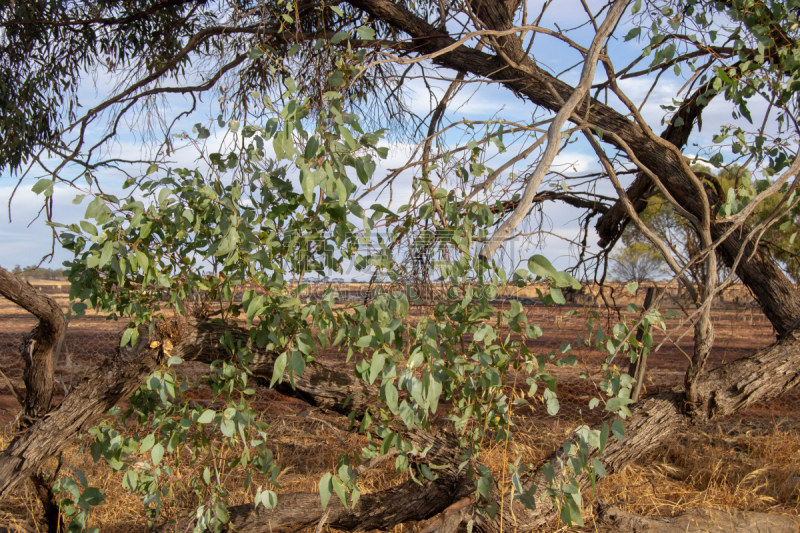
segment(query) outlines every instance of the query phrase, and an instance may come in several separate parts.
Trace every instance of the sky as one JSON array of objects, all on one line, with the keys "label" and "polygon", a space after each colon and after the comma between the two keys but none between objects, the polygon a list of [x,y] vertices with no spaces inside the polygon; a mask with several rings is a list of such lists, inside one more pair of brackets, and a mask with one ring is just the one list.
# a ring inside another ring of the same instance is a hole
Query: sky
[{"label": "sky", "polygon": [[[0,243],[5,251],[0,257],[0,265],[7,268],[36,264],[52,250],[52,232],[41,213],[42,197],[30,191],[35,179],[27,179],[18,187],[9,206],[9,200],[16,186],[17,176],[0,175],[0,198],[4,207],[0,224]],[[445,122],[462,119],[483,120],[499,117],[516,121],[529,120],[535,109],[533,105],[517,98],[504,87],[470,84],[457,95],[449,109]],[[664,112],[660,105],[669,104],[686,80],[670,71],[660,79],[641,112],[657,133],[664,127],[660,125]],[[539,34],[534,50],[535,57],[556,72],[578,63],[580,56],[555,39]],[[599,171],[600,167],[588,143],[579,139],[558,156],[555,165],[564,165],[566,175]],[[566,28],[585,22],[585,15],[579,0],[559,0],[543,19],[540,26]],[[562,203],[550,203],[544,208],[551,229],[569,238],[577,237],[579,211]],[[82,218],[87,201],[80,205],[74,205],[75,191],[60,185],[53,196],[54,220],[64,223],[76,222]],[[703,131],[694,135],[693,140],[702,144],[708,143],[721,124],[730,122],[730,109],[722,98],[717,98],[704,113]],[[569,265],[570,245],[558,239],[548,238],[541,249],[514,250],[514,253],[544,253],[559,269]],[[618,69],[638,57],[644,44],[635,41],[623,42],[621,38],[609,44],[609,54]],[[390,169],[403,165],[408,158],[410,145],[397,142],[390,145],[390,156],[380,163],[375,175],[378,180]],[[427,93],[420,80],[412,78],[407,85],[411,110],[424,116],[430,109]],[[98,73],[95,80],[88,78],[79,95],[85,109],[100,101],[108,84]],[[178,125],[190,133],[193,124],[217,117],[212,98],[208,98],[192,116],[182,120]],[[634,102],[640,102],[650,89],[652,77],[621,81],[620,85]],[[122,134],[113,149],[128,157],[141,151],[140,144],[132,134]],[[411,193],[411,172],[405,172],[394,187],[395,206],[400,206]],[[124,176],[112,170],[103,170],[100,175],[109,193],[119,193]],[[186,150],[173,155],[174,167],[195,167],[193,152]],[[593,31],[572,32],[569,37],[585,46],[589,46]],[[166,101],[173,115],[186,108],[186,101],[177,96]],[[56,244],[52,268],[72,256]],[[580,74],[580,66],[561,76],[562,80],[574,85]],[[617,34],[623,37],[632,23],[626,14]],[[493,159],[495,168],[517,152],[508,152]],[[537,14],[542,1],[529,0],[529,11]],[[600,187],[597,192],[614,196],[610,183]],[[101,123],[90,132],[89,139],[102,135]],[[597,69],[595,82],[605,79],[602,69]],[[591,234],[588,242],[593,245],[598,239]],[[621,103],[610,101],[611,105],[621,110]],[[451,134],[447,139],[451,143],[459,139]],[[442,93],[447,84],[439,83],[439,89]],[[216,133],[209,141],[220,139]],[[624,185],[632,178],[624,178]]]}]

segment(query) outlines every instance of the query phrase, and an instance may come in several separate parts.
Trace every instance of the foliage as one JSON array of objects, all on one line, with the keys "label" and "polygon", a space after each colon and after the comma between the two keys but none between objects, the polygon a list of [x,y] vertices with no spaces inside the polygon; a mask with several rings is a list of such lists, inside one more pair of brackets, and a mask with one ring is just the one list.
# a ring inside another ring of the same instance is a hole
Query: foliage
[{"label": "foliage", "polygon": [[[189,15],[193,10],[192,1],[170,2],[158,9],[150,10],[152,3],[145,0],[122,3],[106,0],[87,2],[83,1],[57,0],[44,2],[3,2],[0,8],[0,21],[4,27],[0,49],[0,120],[3,130],[0,158],[0,169],[19,169],[34,154],[44,146],[53,149],[64,148],[58,139],[61,128],[76,119],[79,105],[78,90],[85,72],[93,71],[98,63],[103,64],[108,75],[123,69],[139,70],[147,76],[174,60],[185,42],[197,31],[213,22],[215,17],[205,10]],[[166,69],[172,73],[182,72],[190,59],[185,57]],[[75,20],[87,20],[95,23],[75,24]],[[117,25],[123,26],[126,31],[117,31]]]},{"label": "foliage", "polygon": [[93,528],[86,528],[87,523],[92,507],[100,505],[105,501],[105,495],[98,487],[89,487],[84,474],[79,469],[76,473],[80,486],[73,478],[66,476],[57,480],[52,489],[55,494],[63,493],[64,495],[59,504],[65,517],[69,518],[68,533],[78,533],[84,531],[88,533],[99,533],[99,529]]},{"label": "foliage", "polygon": [[[718,1],[692,0],[672,0],[648,2],[637,0],[633,8],[634,13],[640,12],[640,25],[627,34],[626,39],[643,38],[649,42],[644,49],[643,57],[653,56],[650,68],[666,69],[671,67],[677,75],[687,66],[697,78],[702,88],[698,104],[705,106],[714,95],[721,94],[730,102],[732,119],[744,118],[749,124],[754,125],[750,107],[766,93],[771,96],[766,99],[774,104],[780,134],[791,135],[798,102],[796,93],[800,87],[800,49],[797,45],[798,27],[798,0],[773,0],[766,2],[751,0]],[[765,177],[774,176],[791,163],[794,150],[784,136],[772,137],[764,131],[762,123],[760,130],[747,131],[741,127],[725,126],[713,141],[717,144],[731,138],[733,153],[752,156],[758,166],[764,165]],[[728,48],[719,62],[705,61],[693,57],[692,50],[713,49],[724,43]],[[715,166],[721,166],[725,159],[718,148],[709,161]],[[672,106],[661,106],[667,111],[676,112],[687,102],[675,100]],[[676,127],[683,126],[683,119],[675,112],[670,122]]]},{"label": "foliage", "polygon": [[[222,320],[245,317],[251,344],[245,347],[222,338],[232,357],[212,364],[213,375],[205,379],[217,399],[224,398],[224,410],[200,409],[182,396],[191,384],[178,382],[169,368],[155,372],[132,398],[130,408],[93,430],[92,454],[123,474],[123,485],[140,495],[152,521],[157,519],[177,488],[168,482],[182,449],[188,446],[192,468],[179,490],[195,493],[198,503],[194,529],[220,530],[228,520],[226,495],[219,485],[219,445],[241,450],[233,464],[260,486],[255,503],[275,507],[278,469],[264,440],[263,428],[246,400],[253,392],[248,364],[257,349],[277,353],[271,386],[300,376],[321,348],[336,347],[346,351],[360,380],[379,386],[379,395],[359,420],[350,418],[370,439],[359,455],[362,460],[397,449],[397,473],[408,470],[413,479],[436,479],[439,465],[429,464],[408,436],[416,431],[432,432],[431,417],[445,400],[450,406],[447,415],[468,452],[461,467],[478,478],[476,496],[486,499],[485,512],[494,517],[498,507],[491,494],[491,473],[477,462],[486,438],[503,442],[513,433],[512,406],[544,401],[553,416],[559,411],[556,381],[549,367],[577,364],[568,342],[548,353],[535,354],[513,333],[536,339],[543,333],[535,324],[529,324],[519,301],[502,310],[493,301],[503,288],[545,279],[551,288],[539,297],[548,305],[564,303],[563,287],[580,288],[579,282],[538,254],[509,276],[501,266],[472,258],[476,241],[486,236],[494,218],[491,208],[478,202],[461,209],[453,191],[432,188],[424,179],[416,181],[414,196],[423,202],[419,217],[394,213],[377,204],[365,209],[352,199],[356,188],[349,172],[366,184],[375,168],[374,158],[387,155],[378,143],[383,132],[365,133],[339,93],[327,92],[328,110],[313,117],[308,99],[298,100],[295,81],[288,79],[281,103],[253,95],[271,116],[262,126],[230,120],[226,127],[248,141],[239,149],[207,155],[208,170],[151,168],[146,176],[125,184],[137,193],[122,199],[97,192],[87,206],[86,221],[62,227],[61,240],[76,256],[68,266],[74,303],[71,312],[80,316],[88,306],[131,322],[121,344],[136,343],[140,324],[152,328],[167,319],[167,308],[187,315],[197,302],[219,302]],[[301,303],[302,284],[290,285],[289,274],[342,269],[343,260],[351,259],[360,270],[372,266],[395,280],[400,276],[389,242],[439,218],[456,231],[422,231],[414,236],[415,247],[435,246],[455,253],[435,266],[448,290],[429,315],[412,322],[408,307],[419,300],[413,290],[378,295],[371,303],[335,311],[330,286],[320,302]],[[567,446],[566,478],[549,476],[550,489],[540,495],[557,501],[565,521],[580,521],[579,473],[604,474],[590,451],[604,447],[610,434],[623,438],[619,423],[600,429],[580,428],[578,441]],[[588,334],[579,341],[609,353],[602,387],[607,412],[629,417],[631,379],[610,362],[619,353],[635,359],[642,348],[623,321],[607,335],[596,312],[587,318]],[[323,507],[334,492],[346,507],[355,505],[360,495],[351,457],[343,456],[334,472],[325,475],[319,485]],[[535,507],[534,494],[521,485],[535,465],[515,465],[516,498],[529,507]],[[513,399],[504,392],[507,375],[515,370],[527,372],[528,393]],[[376,238],[382,253],[363,253],[365,238],[382,225],[391,231]],[[123,438],[132,421],[146,432]],[[261,288],[235,297],[246,282]],[[210,137],[210,131],[198,124],[197,140]],[[442,212],[424,208],[435,200]],[[291,183],[292,174],[298,175],[299,191]],[[206,265],[213,273],[208,277],[200,272]],[[270,140],[275,156],[267,156]]]}]

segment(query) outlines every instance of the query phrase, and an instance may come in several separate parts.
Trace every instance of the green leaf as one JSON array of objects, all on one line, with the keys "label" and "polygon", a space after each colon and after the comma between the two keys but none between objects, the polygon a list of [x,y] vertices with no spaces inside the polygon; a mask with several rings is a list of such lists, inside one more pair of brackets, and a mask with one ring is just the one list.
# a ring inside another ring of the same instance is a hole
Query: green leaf
[{"label": "green leaf", "polygon": [[357,30],[359,37],[363,40],[375,40],[375,32],[372,28],[365,26],[360,26]]},{"label": "green leaf", "polygon": [[612,424],[612,431],[615,438],[620,442],[624,440],[624,427],[622,423],[619,419],[615,419]]},{"label": "green leaf", "polygon": [[478,493],[488,500],[491,500],[492,480],[491,474],[490,473],[487,475],[479,477],[477,483],[477,487]]},{"label": "green leaf", "polygon": [[305,148],[304,153],[304,157],[310,160],[316,157],[320,144],[317,135],[313,135],[308,141]]},{"label": "green leaf", "polygon": [[102,504],[105,499],[105,495],[99,488],[93,487],[88,487],[81,496],[80,500],[84,503],[90,506],[98,506]]},{"label": "green leaf", "polygon": [[537,254],[531,257],[528,261],[528,270],[535,275],[544,278],[555,278],[557,275],[557,271],[546,257]]},{"label": "green leaf", "polygon": [[196,422],[199,424],[207,424],[211,423],[214,419],[216,414],[214,410],[207,409],[199,416]]},{"label": "green leaf", "polygon": [[610,412],[614,412],[627,405],[634,402],[629,398],[617,397],[613,397],[606,402],[606,411]]},{"label": "green leaf", "polygon": [[405,471],[408,467],[409,462],[408,461],[408,456],[405,454],[401,454],[397,456],[395,468],[396,466],[396,474],[400,474]]},{"label": "green leaf", "polygon": [[265,508],[270,509],[274,509],[277,505],[277,494],[271,490],[267,490],[262,493],[261,501]]},{"label": "green leaf", "polygon": [[31,190],[35,193],[39,194],[45,191],[50,191],[45,193],[46,196],[50,196],[52,194],[52,190],[54,183],[54,181],[50,179],[40,179],[33,186]]},{"label": "green leaf", "polygon": [[305,364],[305,360],[301,352],[295,351],[292,355],[290,362],[290,367],[293,373],[301,377],[304,373],[306,365]]},{"label": "green leaf", "polygon": [[337,128],[348,147],[352,150],[357,150],[359,146],[358,142],[354,138],[348,128],[343,126],[339,126]]},{"label": "green leaf", "polygon": [[366,184],[372,177],[376,168],[376,164],[368,154],[364,156],[356,158],[355,165],[358,177],[362,184]]},{"label": "green leaf", "polygon": [[326,473],[322,478],[319,483],[319,491],[321,499],[322,509],[326,509],[332,494],[332,476],[330,473]]},{"label": "green leaf", "polygon": [[313,171],[307,171],[301,172],[300,178],[301,184],[305,199],[310,203],[314,200],[314,190],[322,179],[324,175],[323,171],[318,169]]},{"label": "green leaf", "polygon": [[288,354],[284,351],[276,360],[274,366],[274,370],[272,379],[270,385],[271,389],[275,384],[281,380],[286,367],[288,362]]},{"label": "green leaf", "polygon": [[562,292],[559,288],[551,286],[550,290],[550,294],[552,298],[555,303],[560,305],[565,303],[565,299]]},{"label": "green leaf", "polygon": [[111,240],[107,240],[104,245],[101,253],[99,262],[98,267],[102,268],[108,264],[110,260],[114,250],[113,243]]},{"label": "green leaf", "polygon": [[139,453],[142,454],[148,451],[154,446],[155,442],[155,437],[153,434],[149,434],[144,438],[142,440],[140,446]]},{"label": "green leaf", "polygon": [[637,37],[641,34],[641,28],[637,27],[630,29],[630,31],[624,36],[624,41],[629,41]]},{"label": "green leaf", "polygon": [[560,407],[557,397],[554,395],[547,398],[546,402],[548,414],[551,416],[555,416],[558,414]]},{"label": "green leaf", "polygon": [[639,284],[637,283],[639,282],[633,282],[626,285],[626,287],[627,291],[631,294],[635,294],[638,289]]},{"label": "green leaf", "polygon": [[340,481],[338,477],[334,476],[331,479],[332,486],[334,491],[342,502],[343,506],[347,507],[346,496],[344,484]]},{"label": "green leaf", "polygon": [[144,252],[140,250],[136,250],[135,256],[138,263],[140,269],[143,273],[146,272],[149,267],[149,258]]},{"label": "green leaf", "polygon": [[133,328],[127,328],[123,334],[120,342],[120,346],[123,347],[131,343],[132,336],[135,329]]},{"label": "green leaf", "polygon": [[98,234],[97,228],[92,224],[86,221],[82,220],[79,223],[81,228],[88,233],[89,233],[94,236],[97,236]]},{"label": "green leaf", "polygon": [[398,392],[396,388],[392,382],[388,381],[384,386],[387,405],[389,409],[393,414],[397,415],[399,414],[398,399]]},{"label": "green leaf", "polygon": [[160,443],[158,443],[152,448],[151,453],[153,465],[158,465],[160,462],[164,454],[164,446]]},{"label": "green leaf", "polygon": [[415,418],[413,409],[405,399],[400,404],[399,409],[401,418],[410,431],[414,428]]},{"label": "green leaf", "polygon": [[603,423],[600,434],[600,445],[599,450],[602,454],[606,446],[607,441],[609,434],[609,427],[607,423]]},{"label": "green leaf", "polygon": [[370,384],[374,383],[376,379],[382,370],[385,362],[385,356],[382,352],[378,352],[373,355],[370,367],[370,376],[369,382]]},{"label": "green leaf", "polygon": [[343,72],[337,70],[332,73],[328,79],[328,82],[331,87],[336,87],[343,84]]},{"label": "green leaf", "polygon": [[348,39],[349,39],[350,35],[349,33],[344,31],[339,31],[341,32],[338,32],[331,38],[330,42],[333,44],[337,44],[343,40]]},{"label": "green leaf", "polygon": [[597,459],[596,458],[592,460],[592,464],[594,468],[596,474],[601,478],[606,477],[607,473],[604,467],[601,462]]}]

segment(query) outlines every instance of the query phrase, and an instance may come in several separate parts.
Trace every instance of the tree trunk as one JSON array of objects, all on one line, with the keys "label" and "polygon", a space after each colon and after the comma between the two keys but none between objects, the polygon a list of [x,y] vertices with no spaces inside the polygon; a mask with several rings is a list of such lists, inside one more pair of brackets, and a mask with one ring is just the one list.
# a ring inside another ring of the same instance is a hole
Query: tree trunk
[{"label": "tree trunk", "polygon": [[49,459],[63,450],[71,443],[74,436],[89,429],[98,416],[105,414],[111,407],[129,396],[142,384],[142,380],[154,370],[164,359],[161,347],[151,348],[147,328],[140,328],[139,340],[135,346],[122,347],[116,356],[110,357],[99,367],[75,386],[59,405],[39,418],[17,435],[0,455],[0,501],[19,483],[34,473]]},{"label": "tree trunk", "polygon": [[[47,295],[39,292],[20,278],[0,267],[0,294],[37,317],[39,321],[30,333],[24,336],[20,354],[25,364],[23,374],[26,391],[23,402],[23,415],[18,419],[17,430],[23,430],[46,414],[51,408],[54,380],[54,349],[62,338],[66,327],[65,317],[57,303]],[[43,508],[45,522],[50,533],[57,533],[62,526],[59,508],[50,483],[40,474],[34,472],[31,478]]]},{"label": "tree trunk", "polygon": [[39,322],[29,334],[24,337],[21,355],[25,363],[24,380],[26,388],[23,426],[42,416],[50,410],[53,391],[53,350],[63,335],[66,325],[64,315],[57,303],[50,297],[37,291],[29,284],[25,283],[15,275],[0,267],[0,294],[21,307],[38,318]]}]

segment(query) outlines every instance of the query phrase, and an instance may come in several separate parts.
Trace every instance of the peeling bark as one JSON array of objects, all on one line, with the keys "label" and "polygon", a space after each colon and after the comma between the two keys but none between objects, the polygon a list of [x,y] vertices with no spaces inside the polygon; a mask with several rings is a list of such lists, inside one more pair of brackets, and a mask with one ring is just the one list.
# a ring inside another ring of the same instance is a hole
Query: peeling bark
[{"label": "peeling bark", "polygon": [[39,322],[30,333],[25,336],[21,351],[21,356],[25,363],[23,378],[26,386],[23,426],[47,413],[51,407],[53,391],[53,350],[61,338],[66,327],[65,317],[57,303],[50,297],[38,291],[13,274],[0,267],[0,294],[21,307],[38,318]]},{"label": "peeling bark", "polygon": [[10,444],[0,455],[0,501],[19,483],[34,473],[49,459],[64,449],[75,435],[89,429],[98,416],[105,414],[110,408],[133,393],[142,384],[142,380],[164,361],[163,352],[160,347],[150,348],[150,339],[146,328],[139,328],[140,336],[136,346],[121,348],[116,356],[110,357],[97,369],[78,383],[58,406],[38,419],[34,423],[17,434]]}]

